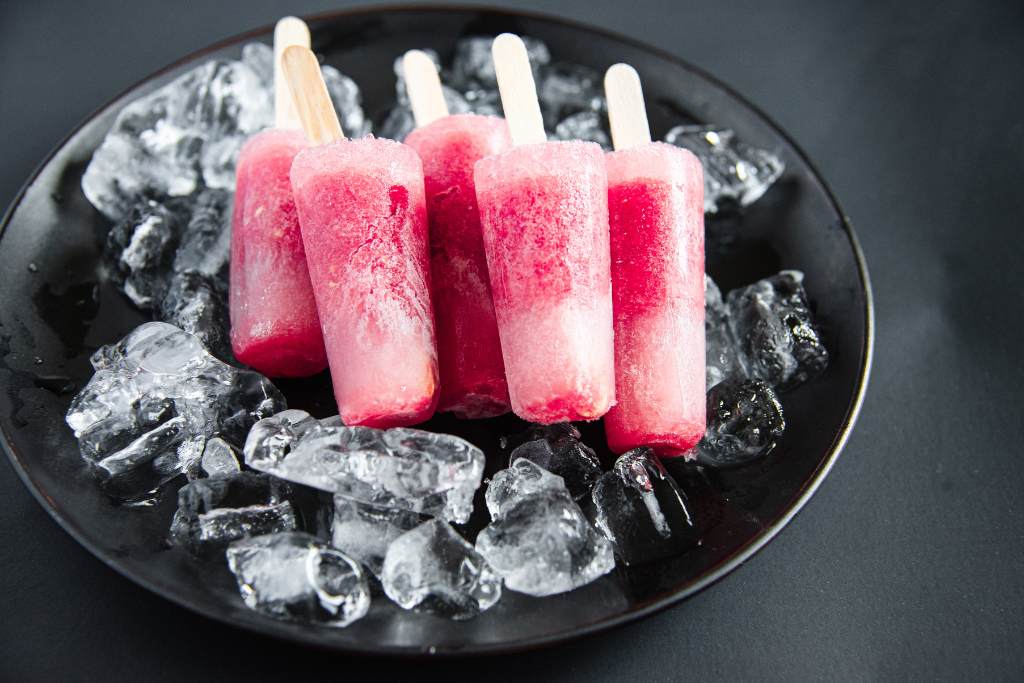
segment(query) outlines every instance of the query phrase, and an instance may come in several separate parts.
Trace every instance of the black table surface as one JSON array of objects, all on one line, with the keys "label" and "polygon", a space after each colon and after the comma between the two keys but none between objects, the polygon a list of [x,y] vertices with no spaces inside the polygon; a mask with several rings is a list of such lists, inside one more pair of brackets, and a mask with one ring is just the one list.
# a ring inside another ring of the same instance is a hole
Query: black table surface
[{"label": "black table surface", "polygon": [[[813,0],[779,2],[538,0],[492,4],[553,12],[640,38],[704,67],[759,105],[804,147],[836,192],[860,235],[873,281],[878,329],[871,385],[859,422],[837,465],[814,499],[779,538],[728,578],[690,600],[642,622],[558,648],[499,659],[418,663],[347,658],[311,651],[232,630],[182,610],[116,575],[80,547],[47,516],[7,465],[0,465],[0,680],[216,681],[435,675],[491,680],[918,679],[1020,679],[1024,674],[1024,455],[1021,451],[1024,227],[1024,4],[1013,2],[823,3]],[[66,3],[40,1],[0,4],[0,130],[4,131],[0,200],[5,206],[51,147],[80,120],[121,90],[174,59],[222,38],[272,22],[284,13],[314,13],[355,3],[332,1],[190,3],[191,8],[157,1]]]}]

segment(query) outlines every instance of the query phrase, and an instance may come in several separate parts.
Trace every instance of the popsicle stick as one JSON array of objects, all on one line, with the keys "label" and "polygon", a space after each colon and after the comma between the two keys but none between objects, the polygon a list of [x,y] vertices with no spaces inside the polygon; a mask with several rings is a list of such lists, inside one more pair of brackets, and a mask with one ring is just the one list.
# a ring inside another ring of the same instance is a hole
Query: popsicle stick
[{"label": "popsicle stick", "polygon": [[309,48],[311,44],[310,32],[305,22],[298,18],[291,16],[280,19],[276,24],[274,34],[274,82],[275,104],[275,124],[276,128],[299,129],[302,125],[300,121],[282,72],[282,59],[285,49],[291,46],[298,46]]},{"label": "popsicle stick", "polygon": [[546,136],[527,50],[521,39],[516,34],[504,33],[493,40],[492,53],[504,114],[510,129],[513,144],[517,146],[546,141]]},{"label": "popsicle stick", "polygon": [[285,49],[282,59],[283,73],[304,131],[309,139],[317,146],[343,139],[345,136],[324,82],[317,58],[310,49],[299,46],[292,46]]},{"label": "popsicle stick", "polygon": [[423,127],[449,114],[437,69],[432,59],[425,52],[418,50],[410,50],[403,56],[403,69],[406,88],[417,127]]},{"label": "popsicle stick", "polygon": [[609,121],[614,149],[620,151],[652,143],[642,89],[639,75],[633,67],[619,62],[608,69],[605,76],[604,85],[608,108]]}]

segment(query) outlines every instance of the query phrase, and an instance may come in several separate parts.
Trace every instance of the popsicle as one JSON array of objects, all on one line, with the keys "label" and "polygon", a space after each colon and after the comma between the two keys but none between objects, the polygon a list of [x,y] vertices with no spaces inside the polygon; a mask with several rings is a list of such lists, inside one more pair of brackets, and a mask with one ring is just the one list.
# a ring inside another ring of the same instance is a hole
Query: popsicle
[{"label": "popsicle", "polygon": [[704,265],[703,172],[699,160],[690,152],[668,144],[651,142],[639,77],[633,67],[618,63],[607,71],[605,82],[614,152],[607,153],[615,338],[616,404],[604,418],[606,437],[610,449],[618,454],[640,446],[651,446],[661,458],[682,456],[702,438],[705,428]]},{"label": "popsicle", "polygon": [[439,411],[449,411],[462,418],[485,418],[509,412],[510,404],[483,243],[473,175],[474,164],[481,158],[503,152],[512,146],[506,122],[498,117],[469,114],[449,115],[434,62],[425,53],[412,49],[403,58],[405,80],[417,127],[404,142],[417,151],[423,163],[430,238],[431,285],[437,335],[440,382]]},{"label": "popsicle", "polygon": [[304,47],[290,47],[284,53],[283,66],[303,127],[312,145],[297,153],[291,169],[292,187],[340,416],[345,424],[386,428],[414,424],[429,418],[436,406],[438,385],[437,359],[429,285],[429,257],[422,163],[412,148],[389,140],[369,138],[345,140],[322,78],[315,55]]},{"label": "popsicle", "polygon": [[503,34],[494,40],[493,53],[500,94],[514,145],[513,149],[477,162],[474,176],[497,322],[513,412],[524,419],[544,424],[574,420],[593,420],[602,416],[614,402],[613,340],[606,173],[602,148],[591,142],[547,142],[526,49],[518,36]]},{"label": "popsicle", "polygon": [[229,299],[232,350],[239,360],[267,375],[275,377],[298,377],[316,374],[327,367],[327,359],[293,198],[289,174],[293,157],[309,144],[302,131],[288,91],[280,73],[280,54],[290,45],[310,45],[310,35],[305,23],[293,16],[279,21],[275,29],[275,126],[252,137],[241,150],[236,169],[236,187],[232,223]]}]

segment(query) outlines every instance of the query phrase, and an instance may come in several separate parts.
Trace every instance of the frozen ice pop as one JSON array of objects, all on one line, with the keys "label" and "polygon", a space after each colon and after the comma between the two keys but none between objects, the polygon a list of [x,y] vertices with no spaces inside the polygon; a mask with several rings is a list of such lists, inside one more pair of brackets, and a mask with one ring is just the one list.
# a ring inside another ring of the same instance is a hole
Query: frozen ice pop
[{"label": "frozen ice pop", "polygon": [[438,411],[449,411],[462,418],[490,417],[508,412],[510,404],[483,243],[473,175],[474,165],[479,159],[505,151],[512,145],[506,122],[498,117],[469,114],[449,115],[436,69],[430,57],[415,49],[404,56],[404,75],[417,127],[404,141],[418,153],[423,163],[430,238],[431,287],[437,333],[440,386]]},{"label": "frozen ice pop", "polygon": [[324,336],[339,413],[345,424],[386,428],[418,423],[430,417],[436,406],[438,383],[437,360],[429,285],[429,260],[423,174],[420,159],[409,146],[383,139],[345,140],[314,56],[307,48],[291,47],[284,53],[284,68],[303,127],[313,145],[298,152],[291,168],[291,180],[308,266]]},{"label": "frozen ice pop", "polygon": [[608,70],[605,81],[614,151],[607,155],[615,342],[616,404],[605,417],[606,436],[610,449],[619,454],[640,446],[650,446],[663,458],[683,455],[701,440],[705,430],[704,268],[703,175],[701,164],[691,152],[668,144],[651,142],[639,77],[633,68],[619,63]]},{"label": "frozen ice pop", "polygon": [[[316,374],[327,367],[327,360],[293,198],[289,174],[293,157],[309,144],[303,132],[278,67],[275,63],[275,127],[254,135],[241,150],[236,170],[236,187],[232,223],[229,299],[232,350],[239,360],[267,375],[275,377],[298,377]],[[281,52],[290,45],[309,45],[309,30],[301,20],[288,16],[277,23],[275,31],[275,62],[279,63]]]},{"label": "frozen ice pop", "polygon": [[521,418],[540,423],[598,419],[614,402],[613,340],[606,173],[603,153],[597,144],[589,142],[547,142],[526,50],[519,38],[505,33],[494,40],[493,55],[503,107],[515,146],[511,150],[478,161],[474,171],[483,236],[512,408]]}]

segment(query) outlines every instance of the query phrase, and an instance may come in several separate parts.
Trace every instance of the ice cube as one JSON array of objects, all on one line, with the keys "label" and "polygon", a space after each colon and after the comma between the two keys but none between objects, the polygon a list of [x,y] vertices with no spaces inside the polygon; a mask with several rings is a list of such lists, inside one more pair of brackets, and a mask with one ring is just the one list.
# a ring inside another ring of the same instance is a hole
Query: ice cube
[{"label": "ice cube", "polygon": [[497,519],[506,510],[513,506],[524,497],[545,490],[566,491],[565,484],[561,477],[552,474],[525,458],[517,458],[509,468],[496,472],[486,490],[485,500],[492,519]]},{"label": "ice cube", "polygon": [[392,542],[404,533],[416,527],[428,519],[418,513],[402,510],[371,505],[352,500],[335,494],[332,528],[332,545],[346,553],[361,563],[375,576],[380,576],[387,549]]},{"label": "ice cube", "polygon": [[[496,88],[497,83],[491,51],[493,36],[467,36],[459,39],[456,43],[451,69],[450,83],[461,90],[468,90],[474,87]],[[539,68],[549,63],[551,58],[547,45],[536,39],[522,35],[535,76]]]},{"label": "ice cube", "polygon": [[608,540],[593,528],[566,490],[547,489],[522,497],[479,533],[476,543],[477,550],[504,580],[507,587],[514,591],[540,596],[565,592],[589,583],[612,570],[614,566],[614,556]]},{"label": "ice cube", "polygon": [[576,439],[576,438],[555,438],[554,443],[546,439],[538,439],[524,443],[512,451],[509,462],[512,466],[520,459],[526,459],[557,476],[563,480],[574,500],[580,500],[586,497],[601,474],[601,466],[594,451]]},{"label": "ice cube", "polygon": [[190,482],[178,491],[178,507],[171,524],[170,539],[176,544],[186,548],[197,555],[211,555],[226,548],[229,543],[242,538],[281,531],[295,530],[297,526],[296,514],[291,502],[285,499],[292,493],[287,483],[262,474],[236,472],[228,475],[219,475]]},{"label": "ice cube", "polygon": [[104,252],[108,273],[112,280],[121,285],[128,297],[138,306],[147,310],[158,304],[167,286],[168,272],[183,229],[182,217],[162,204],[152,201],[143,201],[133,207],[125,217],[113,226],[107,235]]},{"label": "ice cube", "polygon": [[809,306],[806,294],[802,284],[803,274],[797,271],[787,270],[743,288],[732,290],[727,297],[731,334],[737,342],[740,353],[739,358],[748,377],[763,379],[780,391],[791,389],[821,373],[828,364],[828,356]]},{"label": "ice cube", "polygon": [[388,546],[381,574],[381,582],[387,596],[403,608],[435,613],[459,620],[471,618],[493,606],[501,597],[501,580],[476,550],[443,521],[435,519],[427,521],[398,537]]},{"label": "ice cube", "polygon": [[[216,59],[205,62],[158,89],[126,105],[122,110],[84,173],[82,187],[87,199],[111,220],[121,219],[139,198],[185,197],[203,186],[230,188],[233,184],[233,173],[228,179],[223,172],[223,157],[232,157],[247,137],[272,123],[272,96],[256,72],[242,61]],[[216,155],[211,155],[206,148],[215,142],[220,144]]]},{"label": "ice cube", "polygon": [[285,407],[283,397],[267,379],[256,373],[233,368],[210,355],[196,337],[166,323],[152,322],[140,326],[119,343],[102,347],[91,359],[96,372],[85,387],[73,399],[65,419],[79,440],[82,455],[91,464],[108,492],[117,497],[131,500],[150,493],[177,475],[197,471],[207,438],[220,436],[233,445],[239,446],[252,423]]},{"label": "ice cube", "polygon": [[173,268],[175,273],[192,272],[212,279],[226,276],[230,250],[230,222],[229,209],[231,201],[231,194],[222,190],[207,190],[199,194],[190,206],[191,214],[174,257]]},{"label": "ice cube", "polygon": [[583,111],[571,115],[559,122],[554,128],[554,137],[559,140],[578,140],[596,142],[606,150],[611,150],[611,144],[610,137],[604,126],[604,118],[601,114],[591,111]]},{"label": "ice cube", "polygon": [[283,416],[275,416],[258,423],[249,434],[244,450],[246,462],[255,469],[368,504],[416,512],[461,523],[467,522],[472,510],[473,496],[481,481],[484,463],[482,451],[459,437],[405,428],[385,430],[319,422],[298,411],[289,411]]},{"label": "ice cube", "polygon": [[705,189],[704,196],[706,213],[717,213],[726,203],[734,202],[742,206],[750,205],[762,196],[783,173],[785,165],[781,158],[770,152],[750,146],[738,140],[732,130],[700,125],[684,125],[672,128],[665,136],[665,142],[690,150],[699,158],[703,165]]},{"label": "ice cube", "polygon": [[554,446],[559,446],[574,440],[577,441],[582,438],[579,430],[572,422],[565,422],[548,425],[532,424],[520,433],[500,436],[499,443],[502,449],[515,448],[525,443],[539,439],[545,439]]},{"label": "ice cube", "polygon": [[685,493],[668,474],[651,449],[644,447],[627,452],[617,459],[612,470],[601,477],[592,491],[593,510],[597,528],[614,544],[616,553],[626,565],[634,565],[682,554],[694,546],[699,539],[697,529]]},{"label": "ice cube", "polygon": [[698,462],[713,467],[726,467],[748,463],[768,453],[775,447],[785,428],[785,423],[782,408],[775,393],[767,383],[761,380],[734,378],[725,381],[712,388],[707,394],[707,430],[697,448]]},{"label": "ice cube", "polygon": [[216,286],[213,280],[193,272],[186,272],[173,275],[156,314],[162,320],[198,337],[206,348],[216,357],[227,362],[233,361],[229,337],[229,312],[226,294],[221,287]]},{"label": "ice cube", "polygon": [[269,45],[262,43],[247,43],[242,50],[242,62],[251,69],[259,79],[262,87],[272,91],[274,84],[273,50]]},{"label": "ice cube", "polygon": [[574,113],[583,111],[602,114],[606,109],[606,102],[603,94],[601,77],[598,72],[586,66],[563,63],[554,63],[543,68],[537,86],[540,105],[546,126],[555,126],[557,122]]},{"label": "ice cube", "polygon": [[480,115],[496,116],[500,117],[504,115],[499,92],[494,89],[473,88],[461,93],[463,99],[469,112]]},{"label": "ice cube", "polygon": [[370,607],[370,594],[366,578],[359,564],[341,552],[329,547],[307,534],[296,532],[285,532],[249,538],[232,543],[227,550],[228,567],[235,574],[241,596],[248,607],[284,619],[316,623],[333,627],[343,627],[365,616]]},{"label": "ice cube", "polygon": [[230,475],[241,471],[241,467],[236,450],[226,441],[218,437],[214,437],[206,442],[201,459],[201,468],[207,476]]},{"label": "ice cube", "polygon": [[[186,197],[206,187],[233,190],[235,165],[240,148],[252,134],[273,124],[273,86],[272,49],[267,45],[255,43],[244,46],[241,60],[215,59],[203,63],[162,87],[124,106],[81,179],[83,190],[89,201],[111,220],[124,219],[135,204],[143,198],[161,200],[172,197]],[[353,81],[327,65],[322,70],[331,97],[337,109],[347,135],[357,137],[370,132],[360,102],[360,93]]]},{"label": "ice cube", "polygon": [[718,286],[706,273],[704,277],[705,289],[705,337],[706,359],[706,388],[709,389],[725,379],[741,374],[735,343],[731,335],[728,320],[728,313]]}]

